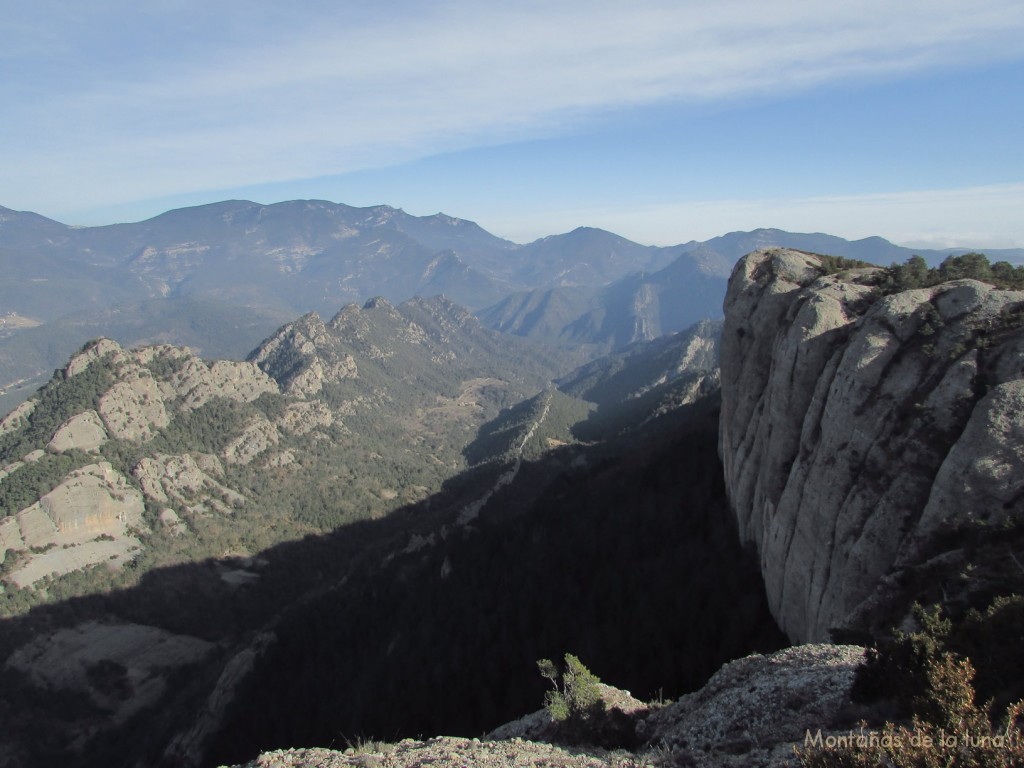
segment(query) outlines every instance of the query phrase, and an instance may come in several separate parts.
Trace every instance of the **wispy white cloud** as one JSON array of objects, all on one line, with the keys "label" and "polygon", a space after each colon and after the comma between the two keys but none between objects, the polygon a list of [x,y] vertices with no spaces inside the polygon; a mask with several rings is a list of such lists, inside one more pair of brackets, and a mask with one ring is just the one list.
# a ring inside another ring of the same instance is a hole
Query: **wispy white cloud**
[{"label": "wispy white cloud", "polygon": [[797,232],[824,232],[852,239],[880,235],[899,245],[930,248],[970,247],[981,248],[1024,248],[1024,234],[1020,226],[1020,212],[1024,210],[1024,184],[1006,184],[979,187],[856,195],[705,200],[691,200],[640,207],[614,208],[581,208],[503,218],[499,215],[479,222],[486,228],[516,241],[525,242],[546,234],[568,230],[583,223],[604,228],[648,244],[673,245],[693,239],[702,240],[729,232],[771,227]]},{"label": "wispy white cloud", "polygon": [[906,0],[856,0],[842,4],[740,0],[545,3],[532,0],[495,4],[461,0],[438,3],[398,3],[357,14],[350,3],[318,2],[284,14],[279,3],[249,3],[242,18],[236,4],[177,2],[132,4],[119,0],[82,4],[41,1],[35,14],[0,22],[0,96],[5,112],[0,129],[0,193],[6,202],[45,209],[79,206],[86,195],[96,205],[177,193],[319,176],[396,163],[437,152],[557,133],[592,115],[643,104],[730,99],[788,91],[851,78],[872,78],[973,61],[1019,56],[1024,10],[1019,0]]}]

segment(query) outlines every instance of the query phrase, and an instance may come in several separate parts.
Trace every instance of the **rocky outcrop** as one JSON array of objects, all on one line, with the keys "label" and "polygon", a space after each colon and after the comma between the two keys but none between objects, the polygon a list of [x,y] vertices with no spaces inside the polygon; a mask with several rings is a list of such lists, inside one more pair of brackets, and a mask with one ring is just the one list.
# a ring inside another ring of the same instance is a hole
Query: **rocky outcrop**
[{"label": "rocky outcrop", "polygon": [[0,436],[22,429],[28,424],[28,420],[35,408],[35,401],[29,400],[19,405],[2,419],[0,419]]},{"label": "rocky outcrop", "polygon": [[[531,741],[555,741],[559,734],[559,726],[545,708],[505,724],[487,734],[485,738],[495,740],[524,739]],[[622,690],[599,682],[596,687],[600,698],[600,706],[605,713],[615,712],[635,722],[648,715],[649,708],[647,704],[633,697],[629,691]]]},{"label": "rocky outcrop", "polygon": [[21,551],[27,548],[21,533],[21,525],[16,517],[11,516],[0,520],[0,558],[4,558],[9,550]]},{"label": "rocky outcrop", "polygon": [[109,339],[103,338],[91,343],[71,358],[64,370],[65,376],[70,378],[86,370],[93,361],[101,359],[110,354],[121,354],[123,351],[119,344]]},{"label": "rocky outcrop", "polygon": [[170,423],[171,417],[165,404],[163,394],[158,383],[148,371],[139,370],[127,373],[106,392],[99,402],[99,411],[113,436],[120,439],[143,441],[152,438],[157,431]]},{"label": "rocky outcrop", "polygon": [[56,487],[37,502],[0,523],[0,559],[11,549],[21,553],[17,564],[6,577],[19,587],[32,585],[49,575],[58,575],[102,563],[118,568],[132,558],[141,544],[131,529],[142,527],[143,500],[141,494],[107,462],[98,462],[73,471]]},{"label": "rocky outcrop", "polygon": [[318,401],[290,403],[281,417],[276,420],[276,425],[281,429],[293,435],[304,435],[315,429],[330,427],[334,422],[334,416],[325,404]]},{"label": "rocky outcrop", "polygon": [[216,396],[243,402],[251,402],[264,393],[278,393],[277,383],[252,363],[226,361],[206,362],[197,357],[189,349],[163,345],[126,350],[111,340],[101,339],[88,346],[71,360],[65,370],[65,377],[77,375],[95,361],[104,361],[116,374],[116,381],[103,394],[99,402],[99,413],[107,430],[115,438],[145,442],[169,424],[175,414],[195,410]]},{"label": "rocky outcrop", "polygon": [[135,624],[109,624],[90,621],[72,627],[41,635],[12,654],[6,665],[22,672],[38,686],[72,695],[87,696],[109,713],[101,727],[107,728],[121,723],[144,707],[153,705],[165,695],[169,678],[173,672],[205,657],[215,650],[214,644],[196,637],[171,633],[157,627]]},{"label": "rocky outcrop", "polygon": [[655,712],[639,724],[638,730],[649,748],[658,748],[676,755],[676,764],[695,764],[705,766],[779,766],[793,756],[793,745],[802,744],[807,732],[830,731],[841,727],[856,669],[864,660],[864,649],[858,646],[807,645],[794,647],[769,655],[752,655],[724,665],[702,688]]},{"label": "rocky outcrop", "polygon": [[58,453],[74,449],[86,451],[94,451],[102,445],[107,439],[107,433],[99,416],[95,410],[88,410],[71,418],[58,429],[47,447],[50,450]]},{"label": "rocky outcrop", "polygon": [[820,258],[797,251],[769,250],[752,253],[739,262],[730,278],[721,351],[722,395],[720,446],[729,497],[743,539],[758,548],[770,606],[782,629],[795,641],[826,640],[832,627],[864,628],[880,616],[900,611],[898,581],[944,552],[937,538],[945,532],[1024,518],[1024,293],[998,290],[974,280],[962,280],[881,297],[876,293],[877,270],[854,270],[826,276]]},{"label": "rocky outcrop", "polygon": [[142,495],[129,484],[124,476],[112,468],[109,462],[99,462],[74,471],[60,485],[40,499],[40,505],[53,522],[59,532],[67,534],[78,531],[89,534],[102,533],[115,521],[131,526],[140,524],[143,508]]},{"label": "rocky outcrop", "polygon": [[[202,514],[214,511],[227,514],[245,502],[245,497],[220,482],[224,476],[224,469],[218,457],[207,454],[164,455],[159,453],[153,457],[143,458],[134,469],[133,474],[139,482],[147,499],[161,505],[174,505],[193,514]],[[161,520],[167,527],[174,528],[182,524],[174,510],[165,508],[161,513]]]},{"label": "rocky outcrop", "polygon": [[336,340],[318,314],[314,312],[306,315],[294,322],[283,327],[272,337],[263,343],[252,355],[251,362],[281,383],[282,390],[287,394],[297,396],[312,396],[322,391],[324,382],[356,377],[359,373],[353,355],[338,352]]},{"label": "rocky outcrop", "polygon": [[598,752],[591,754],[577,749],[515,739],[510,741],[488,741],[457,737],[439,737],[423,740],[405,739],[395,744],[372,742],[366,745],[341,751],[321,748],[279,750],[265,753],[238,768],[347,768],[422,768],[427,765],[448,768],[509,768],[515,766],[542,766],[546,768],[647,768],[653,764],[623,752]]},{"label": "rocky outcrop", "polygon": [[250,463],[259,455],[268,449],[277,445],[279,440],[279,434],[276,427],[264,418],[260,417],[252,420],[246,425],[241,434],[232,440],[225,449],[225,458],[228,463],[245,465]]},{"label": "rocky outcrop", "polygon": [[546,743],[558,730],[545,709],[502,726],[480,739],[437,738],[424,741],[405,740],[397,744],[371,742],[342,752],[323,749],[294,749],[265,753],[243,768],[299,768],[303,766],[376,766],[392,768],[412,768],[425,765],[480,766],[499,768],[515,765],[542,765],[554,768],[648,768],[691,765],[706,768],[777,767],[797,764],[793,746],[802,746],[807,734],[846,732],[848,697],[856,669],[864,658],[863,647],[812,645],[787,649],[771,655],[752,655],[723,666],[702,689],[665,706],[640,703],[624,691],[601,685],[602,700],[635,723],[638,743],[633,751],[610,751],[587,745],[565,748]]},{"label": "rocky outcrop", "polygon": [[214,397],[223,397],[242,402],[251,402],[264,393],[277,393],[277,384],[251,363],[221,360],[208,363],[189,354],[182,362],[181,368],[171,378],[175,393],[181,398],[183,408],[197,409]]}]

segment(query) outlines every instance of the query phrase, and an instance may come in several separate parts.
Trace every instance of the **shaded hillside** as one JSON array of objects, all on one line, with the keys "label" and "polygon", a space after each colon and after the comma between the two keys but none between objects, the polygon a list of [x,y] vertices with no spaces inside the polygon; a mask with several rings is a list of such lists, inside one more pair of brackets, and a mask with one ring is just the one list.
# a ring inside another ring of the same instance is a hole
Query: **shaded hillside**
[{"label": "shaded hillside", "polygon": [[533,459],[554,448],[575,440],[573,432],[575,425],[586,420],[594,408],[594,403],[569,396],[552,387],[504,411],[496,418],[481,427],[473,441],[467,445],[463,452],[468,462],[473,465],[488,461],[505,461],[520,456],[527,459]]},{"label": "shaded hillside", "polygon": [[686,374],[713,372],[718,366],[718,347],[721,331],[721,322],[702,321],[681,332],[665,335],[653,341],[636,343],[619,352],[611,354],[581,366],[558,382],[559,389],[599,405],[611,405],[638,398],[655,388]]},{"label": "shaded hillside", "polygon": [[553,448],[580,440],[590,442],[636,433],[649,437],[659,430],[669,430],[679,426],[677,418],[688,406],[716,393],[718,388],[718,351],[721,323],[705,321],[677,334],[671,334],[650,342],[638,342],[621,352],[607,355],[585,364],[555,382],[555,386],[504,411],[480,428],[475,439],[462,451],[471,465],[489,461],[506,461],[518,457],[532,459]]},{"label": "shaded hillside", "polygon": [[[249,677],[249,664],[305,641],[299,631],[333,600],[343,600],[344,627],[325,626],[322,638],[355,643],[350,693],[383,661],[425,690],[437,685],[437,671],[465,661],[466,647],[445,641],[457,624],[500,614],[510,645],[521,635],[580,646],[608,634],[608,645],[589,649],[608,672],[653,687],[657,666],[668,663],[669,646],[622,668],[622,653],[640,641],[630,629],[616,641],[607,620],[628,608],[634,623],[654,625],[660,600],[693,600],[713,612],[711,586],[738,590],[722,604],[741,606],[734,635],[709,612],[706,632],[725,631],[715,653],[742,652],[756,637],[773,638],[755,582],[734,567],[738,554],[718,551],[734,539],[722,522],[713,450],[713,401],[683,407],[685,344],[632,349],[633,380],[668,387],[657,401],[605,395],[599,410],[608,413],[646,401],[647,409],[622,436],[580,445],[575,434],[595,405],[541,385],[554,369],[524,341],[486,331],[470,314],[442,300],[390,304],[381,299],[344,309],[327,324],[312,314],[282,328],[244,363],[206,363],[173,346],[126,351],[107,340],[86,348],[28,405],[4,420],[0,446],[11,459],[0,481],[3,605],[8,614],[0,642],[0,715],[9,726],[0,739],[0,753],[20,756],[12,765],[108,764],[130,754],[147,764],[202,764],[203,753],[239,683],[262,686],[263,671]],[[533,688],[504,652],[474,661],[491,681],[508,674],[524,683],[481,705],[481,718],[510,717],[536,701]],[[471,679],[465,677],[436,711],[423,700],[394,713],[408,729],[430,717],[463,729]],[[694,653],[674,661],[664,686],[695,686],[722,658]],[[556,608],[585,583],[610,588],[577,623]],[[508,440],[468,471],[459,451],[506,423]],[[696,568],[712,568],[711,555],[731,564],[731,575],[680,591],[679,583],[697,583]],[[594,382],[627,375],[618,357],[574,378]],[[485,601],[521,600],[549,591],[552,598],[531,612],[514,602],[492,614]],[[379,710],[355,730],[399,727]],[[539,396],[501,412],[531,381]],[[699,534],[704,554],[688,556],[679,548]],[[692,474],[679,474],[676,463],[692,454]],[[440,620],[431,627],[421,620],[424,605]],[[221,743],[241,744],[234,724]],[[323,697],[320,712],[347,706]],[[310,639],[309,660],[327,651]],[[386,632],[402,651],[387,655]],[[480,623],[481,631],[494,631],[496,618]],[[634,597],[643,583],[652,601]],[[631,575],[606,567],[616,559]],[[516,373],[499,380],[493,367]],[[311,715],[310,728],[327,727]]]},{"label": "shaded hillside", "polygon": [[545,385],[568,364],[520,339],[488,331],[464,310],[443,299],[411,301],[397,308],[380,298],[363,306],[346,306],[327,324],[314,314],[282,327],[252,354],[252,362],[203,361],[187,350],[167,345],[127,351],[108,339],[88,345],[33,398],[0,422],[0,573],[6,587],[0,598],[2,613],[17,613],[55,593],[69,595],[135,583],[141,573],[164,564],[230,553],[246,556],[274,543],[363,518],[380,516],[437,490],[443,481],[466,466],[460,451],[482,423]]},{"label": "shaded hillside", "polygon": [[392,739],[411,734],[476,734],[538,706],[544,689],[534,661],[572,650],[607,680],[628,688],[641,698],[693,690],[724,661],[754,649],[778,647],[781,639],[765,615],[754,564],[738,546],[727,517],[715,454],[716,414],[706,401],[691,413],[686,425],[661,438],[606,444],[592,449],[564,448],[523,466],[515,480],[497,491],[471,525],[446,527],[443,535],[411,536],[405,549],[383,567],[354,571],[344,583],[289,614],[243,688],[211,753],[213,761],[239,762],[261,749],[287,745],[331,745],[344,733]]},{"label": "shaded hillside", "polygon": [[[5,622],[0,650],[9,663],[0,667],[0,713],[6,722],[0,746],[14,765],[108,765],[137,760],[147,765],[208,765],[251,754],[269,744],[343,744],[345,735],[444,733],[479,734],[484,728],[536,708],[544,691],[534,661],[572,648],[606,678],[645,696],[670,695],[699,686],[722,661],[753,649],[776,648],[782,640],[768,618],[753,563],[735,544],[713,462],[715,410],[710,402],[687,417],[687,426],[664,438],[561,451],[523,466],[519,480],[503,489],[471,525],[458,525],[459,510],[494,478],[475,471],[451,480],[442,493],[381,520],[353,523],[329,535],[277,545],[250,559],[235,557],[158,568],[127,590],[61,600]],[[159,640],[160,655],[136,655],[135,644]],[[59,670],[39,666],[58,646],[63,656]],[[85,729],[91,733],[83,752],[69,748]],[[210,751],[209,738],[219,722],[225,725]],[[220,704],[235,700],[225,719]]]},{"label": "shaded hillside", "polygon": [[594,345],[606,351],[621,349],[636,341],[649,341],[662,335],[682,330],[701,320],[720,317],[726,277],[730,265],[718,260],[704,262],[690,253],[684,253],[664,268],[654,273],[639,272],[622,278],[602,288],[552,288],[511,295],[497,304],[480,311],[478,315],[488,327],[523,336],[555,342],[565,346]]}]

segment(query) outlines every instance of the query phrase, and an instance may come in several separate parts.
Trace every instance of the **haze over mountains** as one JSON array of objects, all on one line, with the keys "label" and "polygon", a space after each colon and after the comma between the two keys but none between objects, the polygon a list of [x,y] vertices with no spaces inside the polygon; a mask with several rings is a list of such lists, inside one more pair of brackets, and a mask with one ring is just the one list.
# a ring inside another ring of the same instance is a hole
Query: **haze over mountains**
[{"label": "haze over mountains", "polygon": [[[231,339],[252,304],[325,299],[379,279],[398,292],[455,280],[464,290],[499,285],[514,291],[474,314],[448,297],[374,298],[293,316],[237,361],[211,361],[170,343],[129,349],[105,338],[78,349],[39,392],[0,421],[0,723],[0,755],[11,765],[195,765],[243,761],[264,748],[335,743],[341,732],[389,738],[421,733],[479,734],[538,705],[544,685],[527,675],[537,658],[577,651],[603,675],[644,697],[695,690],[727,660],[792,641],[823,640],[834,629],[874,636],[883,631],[857,607],[867,598],[896,624],[919,593],[962,613],[1023,588],[1005,558],[1022,558],[1019,417],[1023,291],[1024,275],[973,256],[945,270],[869,268],[858,262],[783,249],[756,250],[732,269],[727,253],[788,237],[810,248],[883,249],[886,261],[905,255],[890,244],[763,230],[660,250],[637,245],[598,230],[580,230],[525,246],[503,243],[464,221],[318,203],[232,204],[168,213],[163,223],[107,228],[138,251],[127,258],[95,253],[97,230],[75,230],[30,215],[7,217],[24,254],[63,247],[69,274],[92,276],[90,300],[103,301],[103,279],[140,293],[159,334],[172,334],[176,306]],[[1000,530],[959,510],[995,506]],[[29,318],[15,313],[9,340],[30,338]],[[174,228],[195,216],[200,222],[187,238]],[[811,669],[829,654],[799,653]],[[928,587],[930,573],[961,584]],[[260,227],[280,213],[289,226]],[[237,227],[246,247],[220,231]],[[717,320],[728,273],[724,324]],[[96,318],[123,311],[95,305]],[[964,535],[977,545],[952,552]],[[543,263],[565,266],[544,278]],[[860,651],[840,653],[851,666]]]},{"label": "haze over mountains", "polygon": [[[127,345],[158,342],[190,345],[205,356],[240,359],[279,326],[311,310],[331,317],[342,305],[380,295],[392,301],[441,294],[479,314],[488,327],[565,344],[593,345],[591,355],[682,329],[704,317],[720,317],[727,275],[736,259],[759,246],[785,246],[888,263],[919,253],[935,263],[947,253],[903,249],[879,238],[850,242],[835,237],[760,230],[668,247],[643,246],[599,229],[583,228],[520,245],[498,238],[471,222],[440,214],[420,218],[387,206],[360,208],[322,201],[296,201],[267,205],[244,201],[225,202],[171,211],[144,222],[85,228],[68,226],[38,215],[0,208],[0,377],[0,410],[6,411],[23,399],[86,340],[103,335]],[[991,253],[992,259],[1020,260],[1024,251]]]}]

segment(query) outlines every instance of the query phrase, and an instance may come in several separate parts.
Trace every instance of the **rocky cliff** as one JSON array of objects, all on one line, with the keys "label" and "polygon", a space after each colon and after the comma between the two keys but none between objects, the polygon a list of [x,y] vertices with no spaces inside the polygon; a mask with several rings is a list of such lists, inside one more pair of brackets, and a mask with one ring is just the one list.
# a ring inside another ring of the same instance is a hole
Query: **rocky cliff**
[{"label": "rocky cliff", "polygon": [[[781,627],[795,642],[827,639],[832,628],[862,629],[885,628],[900,620],[912,599],[952,598],[984,587],[969,574],[979,555],[975,546],[1020,523],[1024,507],[1024,293],[999,290],[975,280],[958,280],[931,287],[882,295],[880,269],[850,269],[830,275],[822,258],[792,250],[771,249],[753,252],[738,263],[729,281],[721,352],[722,396],[720,447],[730,500],[742,539],[758,548],[770,606]],[[1010,550],[994,568],[1013,568]]]}]

